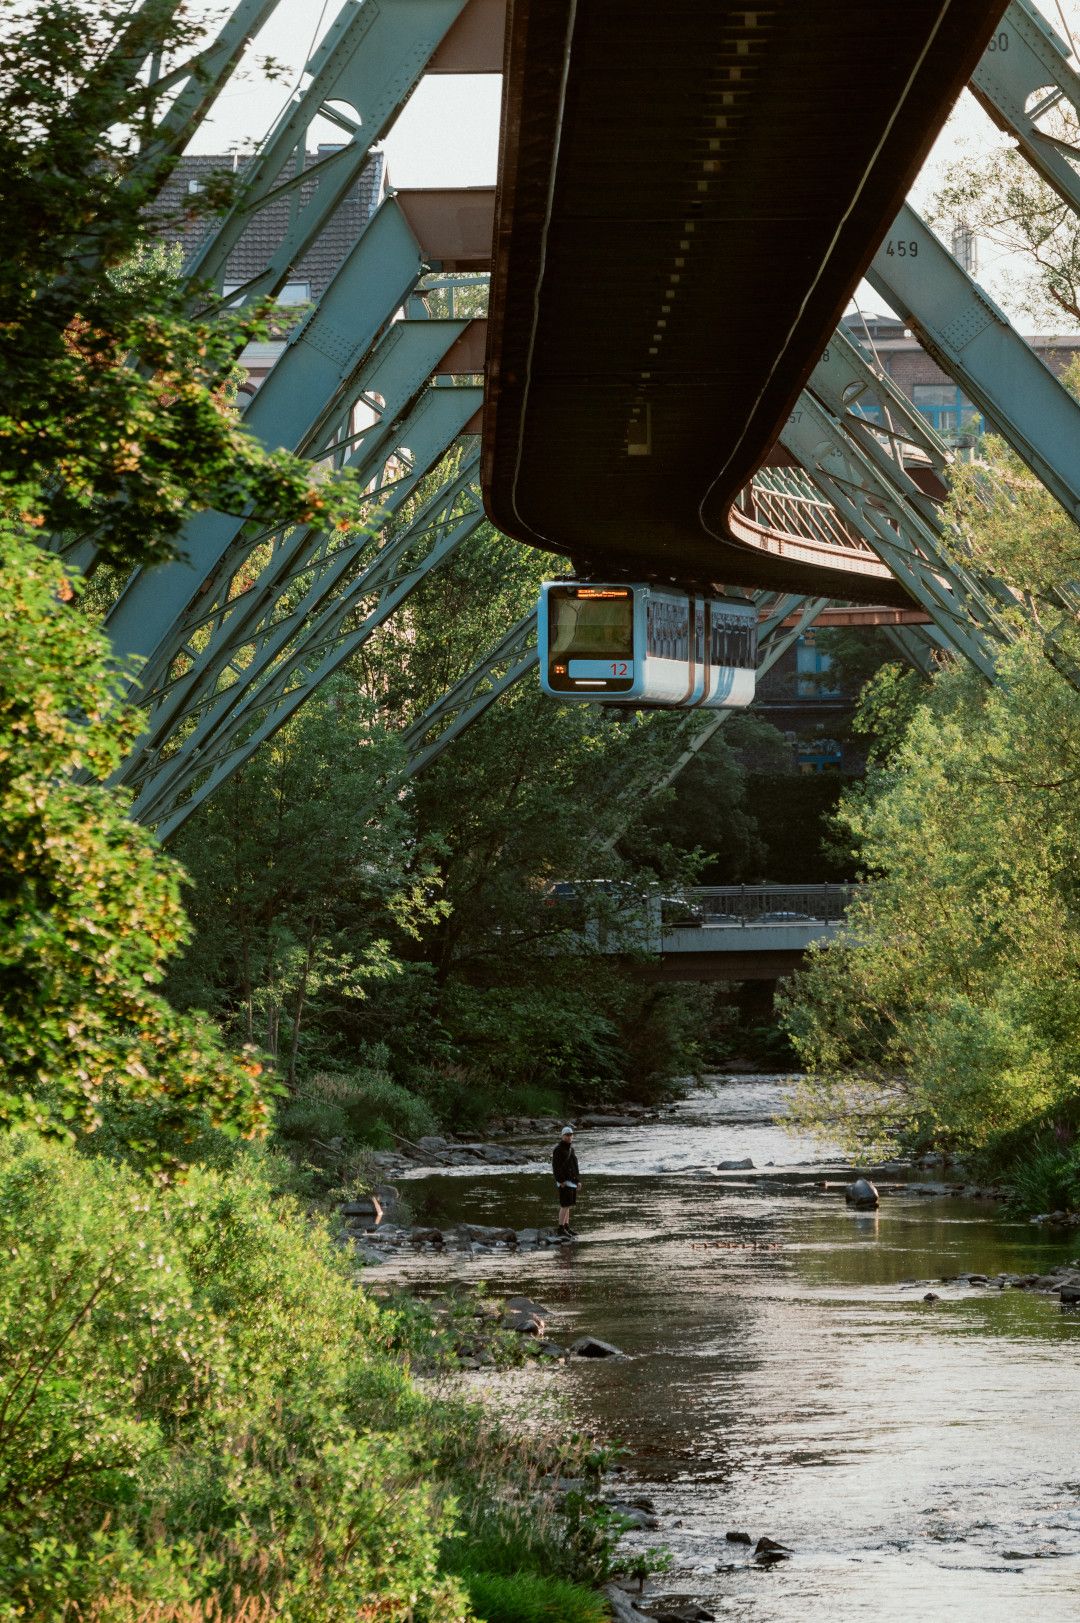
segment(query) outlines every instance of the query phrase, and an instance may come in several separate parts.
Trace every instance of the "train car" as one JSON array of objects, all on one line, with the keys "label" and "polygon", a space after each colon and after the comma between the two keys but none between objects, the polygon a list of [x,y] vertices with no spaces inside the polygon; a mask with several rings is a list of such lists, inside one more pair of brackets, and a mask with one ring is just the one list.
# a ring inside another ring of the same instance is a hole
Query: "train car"
[{"label": "train car", "polygon": [[754,698],[758,616],[752,603],[642,583],[627,584],[558,580],[542,583],[538,615],[541,686],[546,693],[561,700],[600,700],[634,706],[729,708],[748,706]]}]

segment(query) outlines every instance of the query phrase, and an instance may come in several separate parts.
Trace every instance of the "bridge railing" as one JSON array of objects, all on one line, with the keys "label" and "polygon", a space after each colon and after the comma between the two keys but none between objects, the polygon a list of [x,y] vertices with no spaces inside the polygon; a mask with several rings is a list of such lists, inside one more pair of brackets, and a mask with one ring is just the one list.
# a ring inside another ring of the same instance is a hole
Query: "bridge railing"
[{"label": "bridge railing", "polygon": [[689,888],[677,899],[663,898],[661,910],[663,927],[668,928],[795,924],[802,921],[833,922],[842,920],[860,887],[854,884],[745,885]]}]

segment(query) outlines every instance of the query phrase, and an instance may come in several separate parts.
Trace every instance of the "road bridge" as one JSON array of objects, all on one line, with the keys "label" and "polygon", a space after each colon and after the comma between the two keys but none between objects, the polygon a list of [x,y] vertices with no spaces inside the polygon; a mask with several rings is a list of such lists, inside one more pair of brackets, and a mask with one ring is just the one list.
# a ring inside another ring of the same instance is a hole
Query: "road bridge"
[{"label": "road bridge", "polygon": [[798,970],[812,944],[833,941],[859,888],[853,885],[769,885],[689,888],[677,904],[651,903],[648,948],[653,960],[639,971],[650,979],[670,981],[775,981]]}]

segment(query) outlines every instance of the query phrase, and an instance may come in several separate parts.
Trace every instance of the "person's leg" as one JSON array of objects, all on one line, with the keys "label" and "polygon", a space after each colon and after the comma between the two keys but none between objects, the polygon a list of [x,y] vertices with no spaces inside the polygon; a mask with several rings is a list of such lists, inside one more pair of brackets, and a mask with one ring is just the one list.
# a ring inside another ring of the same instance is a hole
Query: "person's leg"
[{"label": "person's leg", "polygon": [[569,1226],[570,1209],[566,1206],[561,1206],[559,1210],[558,1224],[560,1228],[565,1228]]}]

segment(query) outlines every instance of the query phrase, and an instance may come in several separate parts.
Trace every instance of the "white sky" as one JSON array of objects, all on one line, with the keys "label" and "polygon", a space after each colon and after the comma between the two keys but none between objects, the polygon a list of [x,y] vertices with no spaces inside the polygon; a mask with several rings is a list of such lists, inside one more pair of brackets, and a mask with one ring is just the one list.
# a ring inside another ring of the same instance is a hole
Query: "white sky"
[{"label": "white sky", "polygon": [[[497,75],[439,76],[425,77],[383,143],[391,182],[398,187],[493,185],[496,177],[501,80]],[[257,144],[299,82],[302,67],[338,10],[338,0],[283,0],[254,45],[251,58],[274,57],[290,70],[285,80],[272,83],[253,65],[235,77],[192,143],[192,152],[225,152]],[[1003,138],[966,90],[941,134],[910,196],[915,208],[925,210],[948,164],[962,151],[985,152],[1006,144]],[[978,279],[1010,315],[1015,315],[1015,302],[1009,291],[1010,257],[980,240]],[[1080,0],[1036,0],[1039,7],[1060,34],[1066,25],[1080,44]],[[881,309],[882,299],[864,282],[855,297],[864,313]],[[341,139],[339,132],[329,125],[313,132],[312,141]],[[1031,327],[1028,318],[1017,317],[1020,326]]]}]

